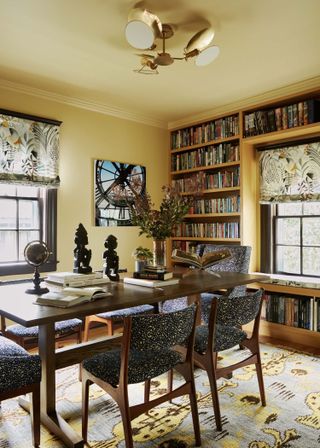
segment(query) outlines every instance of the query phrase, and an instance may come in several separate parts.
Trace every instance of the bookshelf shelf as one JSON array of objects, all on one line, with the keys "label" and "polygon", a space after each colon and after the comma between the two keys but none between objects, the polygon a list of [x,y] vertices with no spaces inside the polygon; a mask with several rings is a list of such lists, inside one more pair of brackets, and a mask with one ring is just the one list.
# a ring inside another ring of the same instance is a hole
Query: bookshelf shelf
[{"label": "bookshelf shelf", "polygon": [[[224,193],[233,192],[238,192],[240,191],[240,187],[227,187],[223,188],[207,189],[199,191],[198,190],[197,196],[199,196],[207,194]],[[195,193],[193,192],[181,192],[182,195],[190,196],[191,195],[195,195]]]},{"label": "bookshelf shelf", "polygon": [[171,174],[173,176],[184,174],[201,171],[214,170],[221,169],[229,167],[238,166],[240,166],[240,161],[236,161],[234,162],[229,162],[218,164],[211,165],[207,166],[202,166],[194,168],[184,170],[172,171]]},{"label": "bookshelf shelf", "polygon": [[226,218],[233,217],[240,217],[240,213],[235,213],[232,212],[228,213],[198,213],[188,214],[184,217],[187,218],[223,218],[228,217]]},{"label": "bookshelf shelf", "polygon": [[172,237],[171,239],[174,241],[180,241],[207,242],[223,242],[221,243],[230,242],[239,242],[241,241],[240,238],[220,238],[200,237],[185,237],[181,236],[183,237]]},{"label": "bookshelf shelf", "polygon": [[171,154],[176,154],[178,153],[185,152],[204,147],[214,145],[218,145],[222,143],[226,143],[234,141],[239,139],[240,135],[230,137],[221,139],[211,140],[207,142],[189,146],[185,146],[177,149],[173,149],[171,150]]}]

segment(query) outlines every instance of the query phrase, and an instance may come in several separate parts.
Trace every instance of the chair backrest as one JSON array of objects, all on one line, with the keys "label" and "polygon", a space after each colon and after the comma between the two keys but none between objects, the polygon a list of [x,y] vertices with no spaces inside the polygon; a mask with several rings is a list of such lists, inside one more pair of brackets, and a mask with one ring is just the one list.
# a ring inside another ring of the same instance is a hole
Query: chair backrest
[{"label": "chair backrest", "polygon": [[184,344],[188,339],[192,333],[195,320],[197,306],[193,304],[183,309],[172,312],[160,314],[153,314],[139,315],[125,318],[125,328],[126,326],[126,321],[131,320],[130,348],[137,351],[148,351],[152,350],[157,351],[165,350],[179,344]]},{"label": "chair backrest", "polygon": [[257,316],[259,312],[263,291],[263,289],[260,289],[253,293],[248,293],[243,296],[232,297],[228,296],[220,296],[217,305],[217,323],[230,326],[241,326],[246,324],[254,320]]},{"label": "chair backrest", "polygon": [[[251,251],[251,246],[222,245],[206,244],[199,247],[198,252],[201,255],[212,252],[220,251],[222,249],[226,249],[230,251],[231,255],[227,260],[223,260],[219,263],[208,268],[207,271],[211,271],[215,272],[224,271],[244,273],[248,273],[249,268]],[[230,292],[229,297],[233,297],[245,294],[246,290],[246,286],[238,286],[233,288],[231,294]]]}]

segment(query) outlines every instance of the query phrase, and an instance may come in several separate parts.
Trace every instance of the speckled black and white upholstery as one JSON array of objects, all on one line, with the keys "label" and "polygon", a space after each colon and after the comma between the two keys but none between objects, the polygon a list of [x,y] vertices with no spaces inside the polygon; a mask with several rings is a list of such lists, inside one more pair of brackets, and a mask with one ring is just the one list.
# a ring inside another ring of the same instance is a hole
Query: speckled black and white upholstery
[{"label": "speckled black and white upholstery", "polygon": [[[261,312],[263,288],[253,293],[247,293],[246,295],[234,297],[226,296],[214,297],[210,302],[210,311],[208,325],[202,325],[196,328],[195,336],[194,355],[195,364],[207,372],[210,384],[213,406],[217,431],[222,431],[222,421],[220,409],[217,380],[221,378],[230,378],[234,370],[250,365],[254,365],[256,370],[259,386],[261,405],[266,406],[262,367],[259,344],[259,327]],[[218,353],[225,350],[240,346],[247,348],[240,360],[233,364],[219,366]],[[254,320],[252,331],[250,337],[239,327]]]},{"label": "speckled black and white upholstery", "polygon": [[[231,255],[232,256],[206,269],[209,272],[221,272],[225,271],[230,272],[248,273],[250,260],[251,250],[251,246],[220,245],[207,244],[199,244],[196,249],[196,253],[201,256],[207,253],[215,252],[226,249],[230,251]],[[159,303],[159,310],[164,313],[181,309],[187,306],[187,297],[184,297],[166,301]],[[201,314],[203,322],[208,322],[208,320],[211,304],[212,297],[217,297],[218,295],[210,293],[203,293],[201,296]],[[230,292],[229,297],[239,296],[245,294],[246,290],[246,286],[237,286]]]},{"label": "speckled black and white upholstery", "polygon": [[[195,316],[195,306],[191,305],[189,308],[172,313],[131,316],[132,321],[130,345],[130,358],[128,366],[128,384],[141,382],[159,375],[168,371],[183,360],[182,355],[172,349],[175,345],[182,344],[189,336],[191,332]],[[92,374],[115,387],[119,382],[121,355],[121,349],[96,355],[88,359],[83,362],[83,368]]]},{"label": "speckled black and white upholstery", "polygon": [[[237,297],[221,296],[218,300],[216,321],[218,322],[215,326],[214,347],[214,351],[219,352],[236,346],[242,342],[247,338],[247,333],[238,327],[244,325],[255,319],[259,311],[263,290],[258,290],[256,292]],[[209,330],[208,325],[202,325],[196,328],[195,343],[195,351],[199,353],[204,353],[207,349]]]},{"label": "speckled black and white upholstery", "polygon": [[4,336],[0,336],[0,395],[5,392],[13,391],[22,387],[40,382],[41,376],[41,370],[40,357],[37,355],[31,355],[23,348],[14,342]]},{"label": "speckled black and white upholstery", "polygon": [[[37,338],[39,333],[39,327],[37,326],[29,327],[25,327],[19,324],[14,324],[6,327],[6,334],[9,338],[12,336],[18,338]],[[82,325],[82,320],[76,318],[57,322],[55,324],[55,330],[56,336],[61,336],[74,331],[79,331]]]},{"label": "speckled black and white upholstery", "polygon": [[[226,249],[230,251],[231,257],[216,264],[207,269],[208,272],[231,272],[248,273],[251,253],[251,246],[240,246],[216,245],[208,244],[202,246],[201,252],[204,254],[218,251],[222,249]],[[221,294],[203,293],[201,296],[201,314],[203,322],[208,322],[208,320],[212,298],[215,297],[221,298]],[[244,295],[246,292],[246,285],[242,286],[238,286],[234,288],[229,292],[228,297],[234,297]]]},{"label": "speckled black and white upholstery", "polygon": [[113,311],[102,313],[97,314],[97,316],[106,319],[121,319],[127,316],[148,313],[153,313],[155,308],[151,305],[145,304],[147,305],[142,305],[129,308],[121,309]]},{"label": "speckled black and white upholstery", "polygon": [[[191,412],[195,437],[195,446],[201,446],[201,438],[195,386],[193,368],[195,319],[197,314],[197,305],[193,304],[185,309],[175,312],[163,314],[149,314],[124,317],[124,325],[121,348],[111,351],[96,355],[83,361],[82,366],[82,432],[83,440],[87,442],[89,403],[89,388],[91,384],[97,384],[115,400],[119,407],[121,417],[126,448],[133,448],[133,432],[131,421],[155,407],[165,402],[184,395],[189,395]],[[171,369],[177,370],[184,382],[179,381],[179,387],[172,388],[150,400],[150,393],[151,379],[166,372],[171,372]],[[144,382],[144,400],[138,404],[130,404],[129,393],[129,384]],[[178,345],[186,347],[185,354],[177,350]]]}]

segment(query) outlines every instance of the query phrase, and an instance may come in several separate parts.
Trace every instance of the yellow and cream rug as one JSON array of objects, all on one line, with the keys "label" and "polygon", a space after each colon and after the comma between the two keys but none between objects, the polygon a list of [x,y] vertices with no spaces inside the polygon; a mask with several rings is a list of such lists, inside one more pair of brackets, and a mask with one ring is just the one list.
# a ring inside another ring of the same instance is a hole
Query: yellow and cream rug
[{"label": "yellow and cream rug", "polygon": [[[202,438],[202,448],[320,448],[320,358],[303,354],[292,350],[265,345],[261,345],[267,404],[266,408],[261,406],[254,368],[249,367],[236,371],[231,380],[219,380],[219,392],[223,426],[223,432],[216,432],[208,379],[205,372],[197,369],[196,374],[199,414]],[[135,448],[184,448],[194,446],[194,437],[188,397],[167,403],[138,418],[133,421]],[[117,405],[96,386],[92,386],[90,400],[89,434],[90,448],[125,448],[120,414]],[[29,415],[19,407],[16,399],[2,402],[0,417],[0,448],[32,448]],[[81,433],[81,386],[78,380],[78,368],[74,366],[57,372],[58,391],[57,389],[58,410],[77,432]],[[41,448],[63,448],[63,444],[42,427],[41,432]],[[143,396],[143,385],[130,386],[130,396],[135,403],[139,402]],[[166,376],[153,380],[152,396],[162,392],[166,384]],[[221,362],[238,359],[245,353],[241,350],[232,350],[224,353]]]}]

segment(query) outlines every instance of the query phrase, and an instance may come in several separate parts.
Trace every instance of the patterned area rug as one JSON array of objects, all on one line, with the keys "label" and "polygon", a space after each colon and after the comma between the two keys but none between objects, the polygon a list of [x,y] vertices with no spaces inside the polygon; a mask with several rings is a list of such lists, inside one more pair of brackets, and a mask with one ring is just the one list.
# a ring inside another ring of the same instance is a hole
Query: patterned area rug
[{"label": "patterned area rug", "polygon": [[[261,345],[267,402],[266,408],[260,405],[257,380],[254,369],[250,366],[235,372],[231,380],[219,380],[219,392],[223,426],[223,432],[216,432],[208,380],[205,372],[196,369],[196,381],[202,441],[202,447],[235,448],[320,448],[320,358],[306,355],[292,350]],[[167,403],[133,421],[135,448],[183,448],[195,446],[188,399],[184,398],[171,404]],[[119,411],[115,403],[95,386],[91,386],[89,433],[90,448],[124,448],[123,431]],[[16,399],[2,402],[0,425],[0,448],[27,448],[32,446],[29,416],[19,406]],[[78,381],[78,369],[74,366],[57,372],[58,392],[57,390],[58,409],[75,430],[81,433],[81,387]],[[41,447],[50,448],[62,448],[63,444],[42,427],[41,434]],[[166,375],[153,381],[152,393],[155,397],[166,386]],[[241,349],[223,353],[222,363],[241,358],[244,353]],[[143,396],[143,385],[131,386],[130,396],[136,404]]]}]

